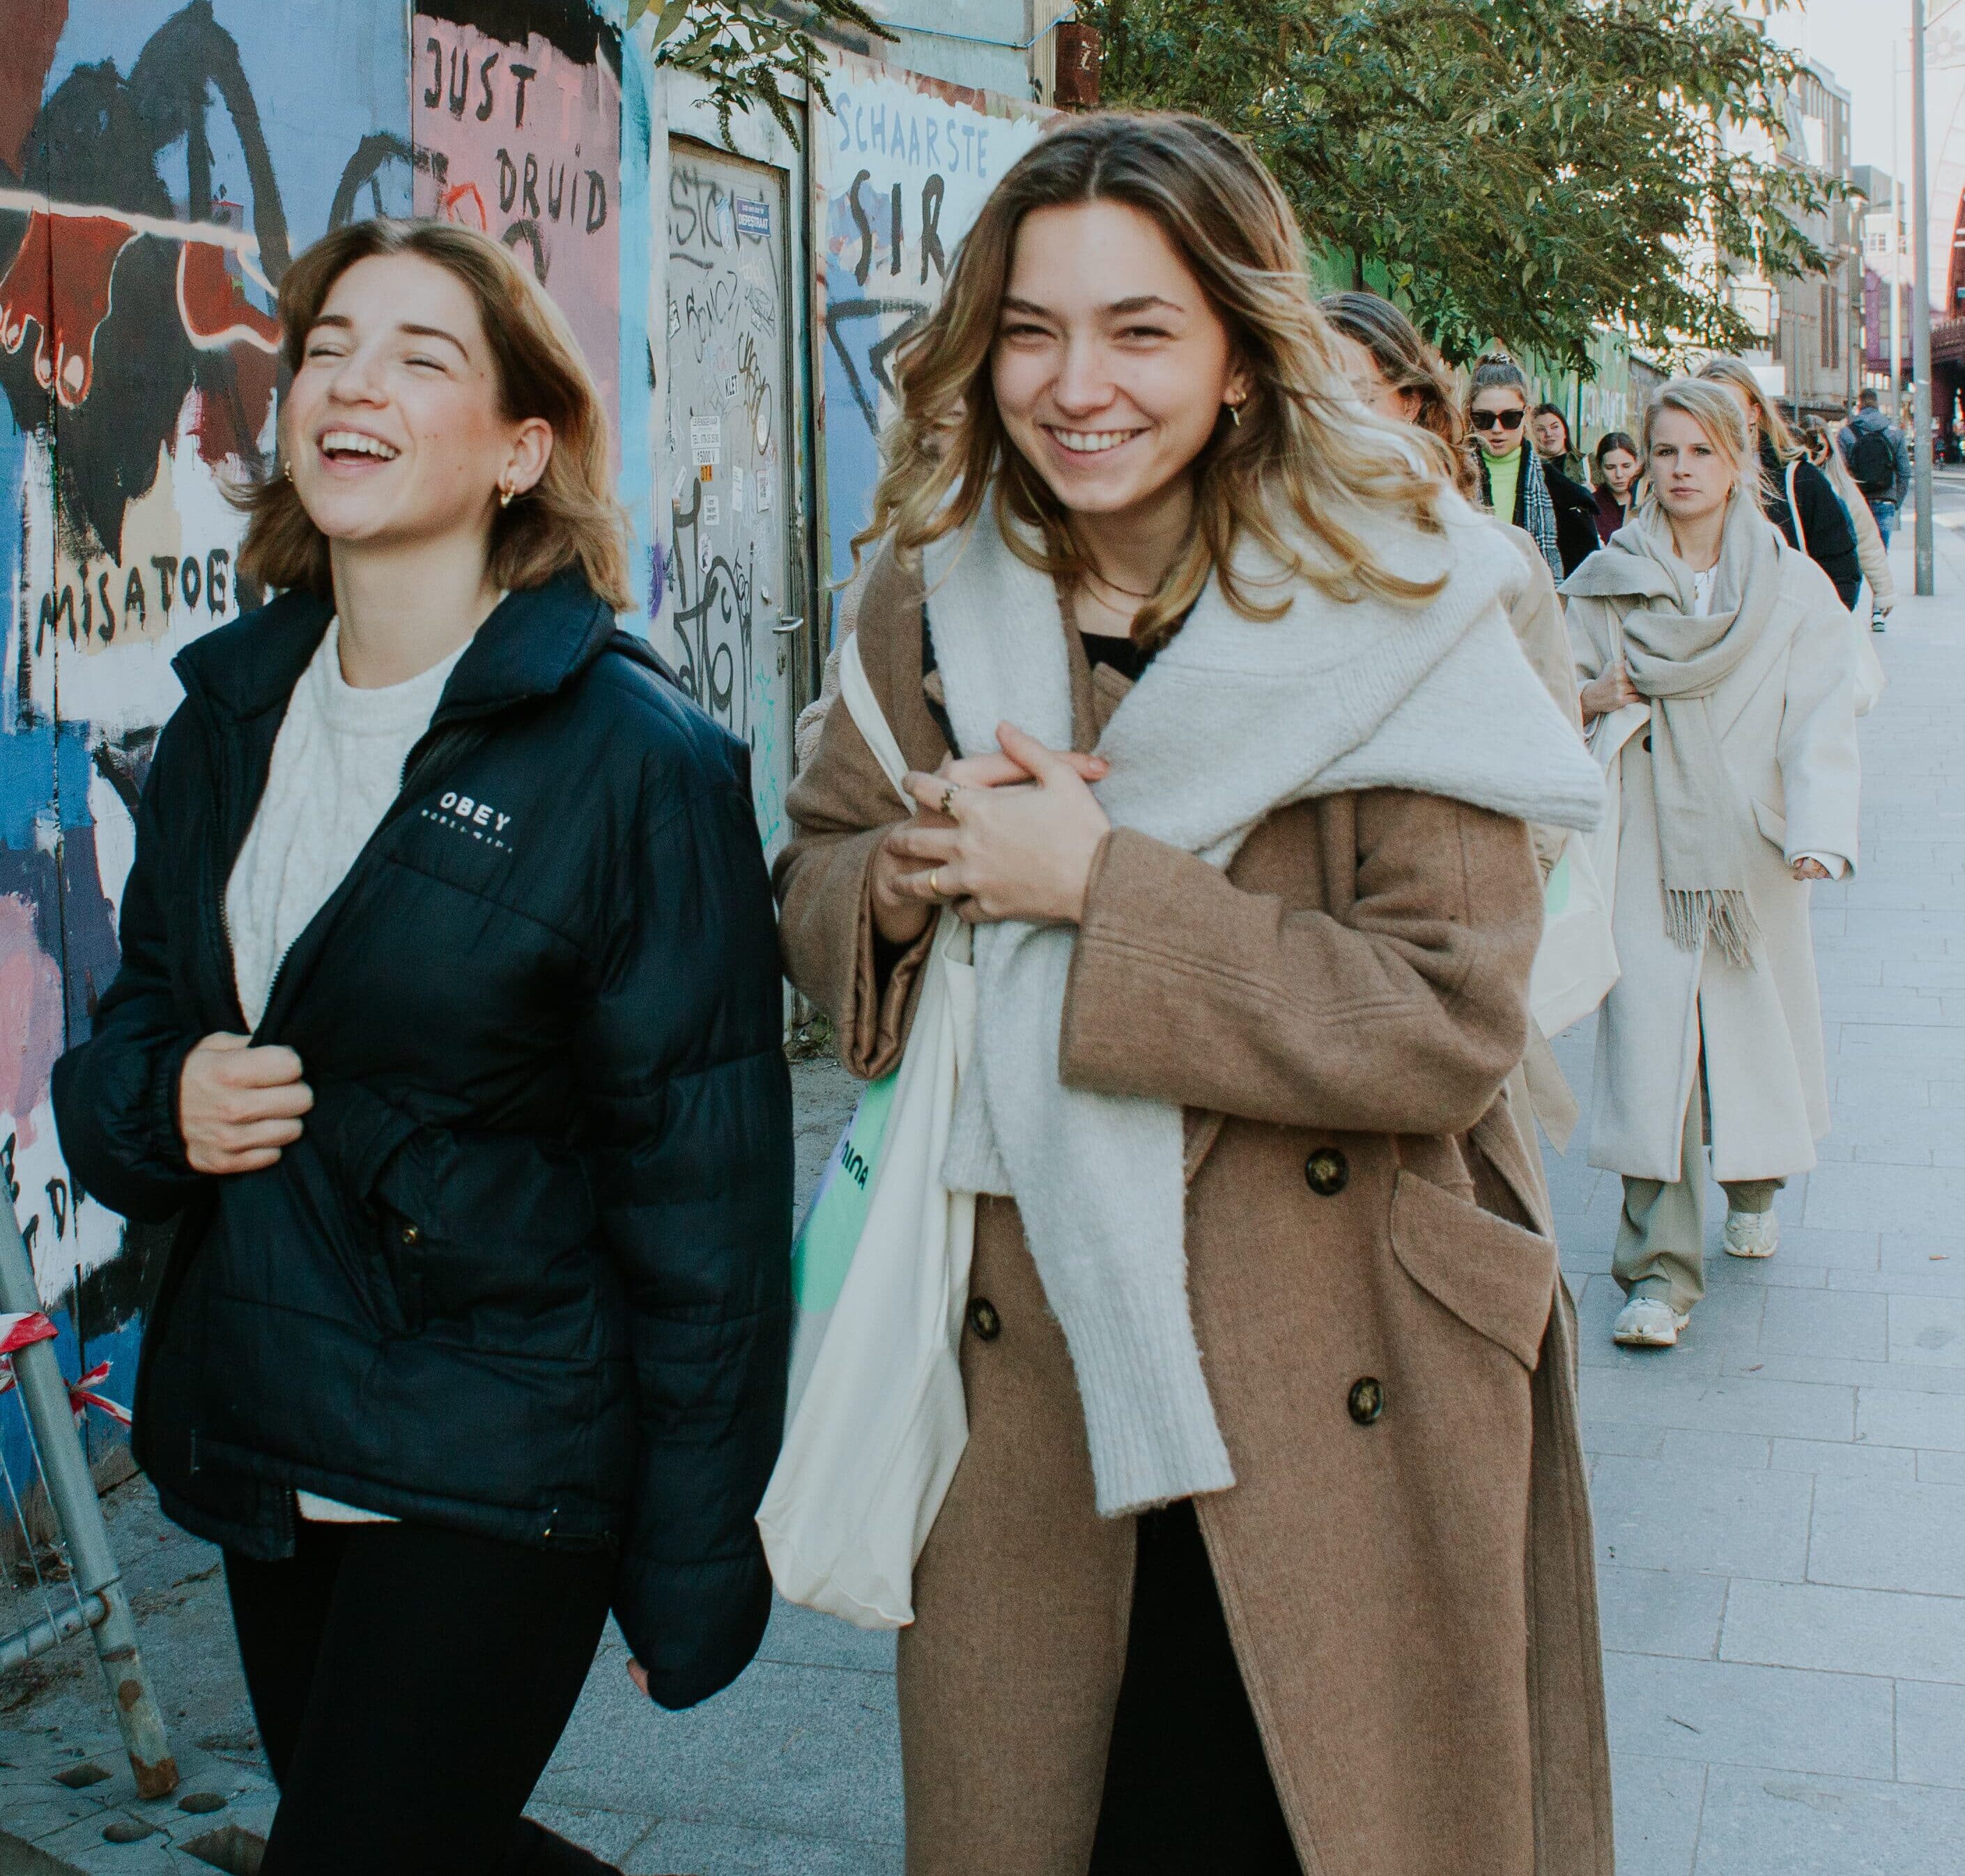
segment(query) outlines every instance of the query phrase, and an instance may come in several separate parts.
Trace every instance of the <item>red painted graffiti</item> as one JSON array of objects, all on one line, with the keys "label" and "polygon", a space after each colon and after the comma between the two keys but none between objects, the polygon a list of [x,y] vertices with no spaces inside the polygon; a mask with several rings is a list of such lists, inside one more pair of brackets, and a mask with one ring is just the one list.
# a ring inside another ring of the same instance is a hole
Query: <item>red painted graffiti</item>
[{"label": "red painted graffiti", "polygon": [[109,214],[53,214],[37,210],[31,214],[26,237],[0,285],[0,343],[10,354],[21,350],[30,324],[39,329],[34,365],[37,381],[71,408],[86,400],[92,377],[94,336],[110,311],[111,283],[117,259],[137,233],[127,221]]},{"label": "red painted graffiti", "polygon": [[227,269],[223,248],[188,239],[182,243],[177,273],[177,294],[179,315],[188,337],[201,349],[217,350],[241,341],[270,354],[278,352],[281,329],[276,319],[261,311],[246,298],[240,283]]},{"label": "red painted graffiti", "polygon": [[[96,336],[110,312],[117,262],[131,241],[147,236],[175,240],[179,245],[175,290],[177,316],[189,340],[201,350],[217,351],[240,345],[269,360],[279,351],[278,321],[251,303],[227,263],[227,251],[240,240],[221,224],[204,227],[65,207],[31,211],[26,234],[0,285],[0,346],[10,353],[21,351],[31,327],[38,333],[34,365],[38,381],[70,408],[84,403],[92,388]],[[241,373],[256,397],[262,383],[269,397],[275,372],[269,365]]]}]

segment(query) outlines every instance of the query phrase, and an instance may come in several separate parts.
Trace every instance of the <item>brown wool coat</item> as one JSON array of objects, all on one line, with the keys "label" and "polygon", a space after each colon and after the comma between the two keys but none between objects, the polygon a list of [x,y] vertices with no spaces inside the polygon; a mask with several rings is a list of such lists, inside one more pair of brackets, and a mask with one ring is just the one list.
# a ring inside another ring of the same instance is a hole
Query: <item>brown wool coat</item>
[{"label": "brown wool coat", "polygon": [[[1590,1526],[1576,1420],[1573,1315],[1559,1282],[1539,1170],[1500,1091],[1523,1046],[1526,981],[1540,924],[1538,872],[1522,825],[1439,798],[1380,790],[1283,809],[1256,830],[1228,871],[1124,830],[1108,838],[1095,864],[1066,1004],[1060,1068],[1069,1084],[1180,1102],[1189,1113],[1188,1253],[1195,1327],[1237,1485],[1196,1502],[1234,1645],[1306,1876],[1608,1876],[1613,1858]],[[1008,1200],[979,1205],[970,1327],[962,1349],[970,1443],[915,1573],[916,1623],[901,1636],[899,1669],[909,1876],[1084,1876],[1124,1660],[1134,1557],[1133,1521],[1098,1519],[1072,1366]],[[777,865],[788,973],[836,1021],[841,1059],[859,1076],[882,1073],[899,1057],[925,946],[880,978],[867,887],[869,858],[897,806],[843,707],[835,709],[788,802],[798,835]],[[923,686],[920,582],[884,558],[868,576],[857,626],[864,667],[909,760],[931,771],[948,753]],[[1072,646],[1079,747],[1088,748],[1127,687]],[[1350,1406],[1367,1377],[1380,1384],[1382,1413],[1361,1424]]]}]

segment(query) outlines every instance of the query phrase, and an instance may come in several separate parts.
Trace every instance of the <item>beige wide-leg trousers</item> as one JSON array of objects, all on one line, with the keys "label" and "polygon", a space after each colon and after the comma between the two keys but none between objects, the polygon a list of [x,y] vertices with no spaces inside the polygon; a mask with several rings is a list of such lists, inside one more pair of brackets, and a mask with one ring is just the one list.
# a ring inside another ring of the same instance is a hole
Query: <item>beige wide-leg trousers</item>
[{"label": "beige wide-leg trousers", "polygon": [[[1709,1131],[1703,1056],[1688,1101],[1682,1138],[1680,1178],[1674,1183],[1625,1175],[1623,1202],[1613,1257],[1613,1275],[1627,1296],[1655,1298],[1687,1313],[1706,1294],[1703,1270],[1705,1225],[1706,1146]],[[1783,1179],[1724,1182],[1729,1209],[1748,1213],[1767,1212]]]}]

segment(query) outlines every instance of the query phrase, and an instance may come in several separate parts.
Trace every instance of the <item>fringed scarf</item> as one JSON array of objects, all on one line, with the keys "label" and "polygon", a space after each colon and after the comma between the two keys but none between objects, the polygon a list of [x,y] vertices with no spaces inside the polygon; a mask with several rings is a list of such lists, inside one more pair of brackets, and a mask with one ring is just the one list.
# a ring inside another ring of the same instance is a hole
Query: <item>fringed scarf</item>
[{"label": "fringed scarf", "polygon": [[[1518,488],[1523,527],[1532,538],[1558,586],[1566,576],[1559,549],[1555,514],[1541,462],[1529,440],[1525,438],[1520,446],[1521,459]],[[1493,499],[1487,456],[1477,446],[1483,505],[1492,510]],[[1512,513],[1499,517],[1512,524],[1515,519]]]},{"label": "fringed scarf", "polygon": [[1650,743],[1667,935],[1683,949],[1698,951],[1709,938],[1730,963],[1747,968],[1758,932],[1745,887],[1754,822],[1750,801],[1724,761],[1708,700],[1755,646],[1772,613],[1780,580],[1776,536],[1751,491],[1736,494],[1729,507],[1709,614],[1696,613],[1693,571],[1675,553],[1668,516],[1653,503],[1583,565],[1563,588],[1565,594],[1635,600],[1620,617],[1626,667],[1634,687],[1652,704]]}]

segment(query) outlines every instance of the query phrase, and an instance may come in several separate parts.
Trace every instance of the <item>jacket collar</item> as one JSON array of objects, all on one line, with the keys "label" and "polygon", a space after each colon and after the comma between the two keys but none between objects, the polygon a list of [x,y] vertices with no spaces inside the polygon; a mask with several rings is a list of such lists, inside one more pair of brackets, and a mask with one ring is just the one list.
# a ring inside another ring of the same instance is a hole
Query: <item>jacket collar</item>
[{"label": "jacket collar", "polygon": [[[434,719],[484,713],[556,692],[586,669],[603,650],[615,626],[614,615],[576,574],[568,572],[538,588],[511,593],[493,610],[452,674]],[[309,594],[289,591],[237,621],[204,636],[178,654],[172,665],[186,688],[221,712],[243,719],[284,706],[320,643],[334,610],[330,601]]]}]

